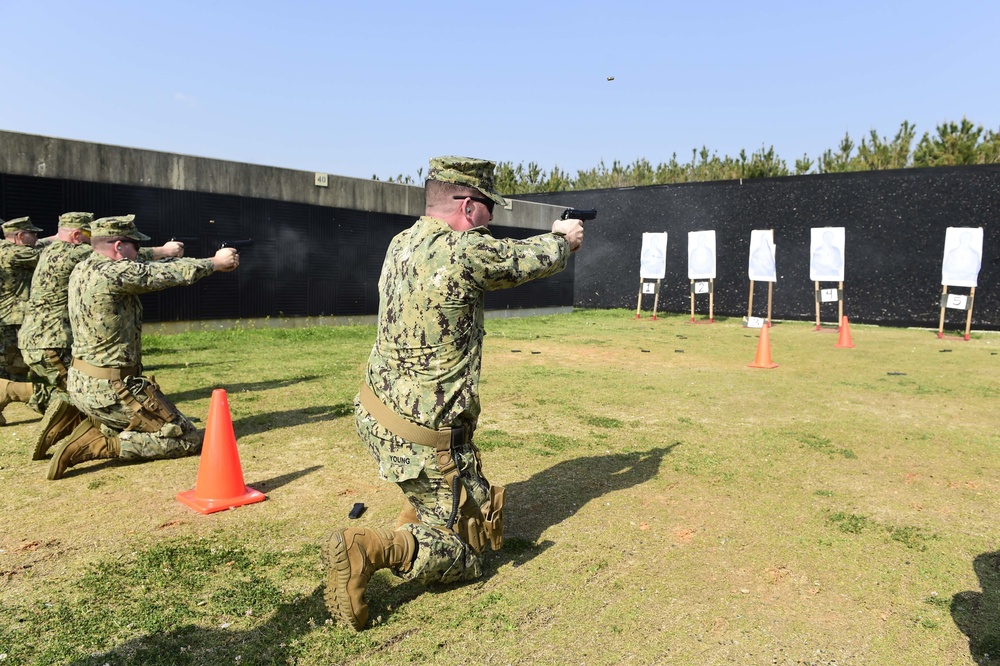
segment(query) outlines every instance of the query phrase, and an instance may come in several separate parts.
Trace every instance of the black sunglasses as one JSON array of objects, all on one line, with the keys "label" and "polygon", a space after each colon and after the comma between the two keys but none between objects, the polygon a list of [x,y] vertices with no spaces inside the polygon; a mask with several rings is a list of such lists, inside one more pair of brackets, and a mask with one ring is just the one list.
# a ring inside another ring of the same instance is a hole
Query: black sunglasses
[{"label": "black sunglasses", "polygon": [[469,199],[483,204],[486,206],[489,213],[492,215],[495,203],[493,200],[484,197],[480,197],[461,195],[456,195],[452,198],[456,200]]}]

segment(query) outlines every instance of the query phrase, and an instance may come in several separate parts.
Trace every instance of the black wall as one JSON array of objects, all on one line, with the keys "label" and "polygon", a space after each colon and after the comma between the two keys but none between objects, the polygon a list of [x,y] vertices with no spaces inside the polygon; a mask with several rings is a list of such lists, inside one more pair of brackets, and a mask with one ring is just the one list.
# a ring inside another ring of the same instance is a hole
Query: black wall
[{"label": "black wall", "polygon": [[[378,308],[377,283],[386,249],[392,237],[413,223],[410,217],[236,196],[0,174],[0,219],[29,216],[45,235],[55,233],[59,214],[70,211],[91,211],[98,217],[134,213],[139,230],[152,237],[151,244],[160,245],[175,236],[186,243],[186,256],[209,257],[224,240],[254,239],[253,246],[241,250],[241,266],[235,273],[211,275],[190,287],[170,289],[142,296],[146,321],[170,321],[310,316],[345,316],[375,314]],[[487,295],[486,307],[492,310],[572,306],[573,268],[553,277]],[[528,229],[493,226],[494,236],[524,238],[539,233]]]},{"label": "black wall", "polygon": [[[518,196],[526,200],[599,210],[599,218],[586,224],[585,246],[576,256],[574,303],[577,307],[634,308],[639,287],[641,233],[669,231],[667,270],[660,299],[661,311],[690,312],[690,290],[687,275],[687,232],[715,229],[717,242],[716,315],[745,316],[749,292],[747,269],[751,229],[774,229],[778,278],[774,288],[774,319],[815,319],[814,283],[809,279],[810,228],[837,225],[846,228],[845,313],[852,322],[937,327],[940,308],[940,279],[946,227],[984,227],[983,263],[975,296],[973,326],[984,329],[1000,329],[1000,164],[789,177]],[[761,317],[766,311],[767,284],[756,283],[754,314]],[[964,328],[965,312],[947,310],[946,328]],[[822,305],[823,322],[836,322],[837,311],[835,303]],[[707,296],[698,296],[696,314],[707,315]],[[652,309],[652,296],[644,297],[643,309]],[[968,289],[948,288],[951,293],[968,293]],[[820,283],[824,289],[836,284]]]}]

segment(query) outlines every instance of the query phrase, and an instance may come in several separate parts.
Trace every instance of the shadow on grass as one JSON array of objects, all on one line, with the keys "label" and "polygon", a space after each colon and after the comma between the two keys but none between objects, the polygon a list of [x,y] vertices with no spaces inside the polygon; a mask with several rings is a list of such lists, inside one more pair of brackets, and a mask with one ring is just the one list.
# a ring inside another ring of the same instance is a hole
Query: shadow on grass
[{"label": "shadow on grass", "polygon": [[[237,438],[285,427],[331,420],[353,414],[353,404],[341,403],[335,405],[310,407],[294,410],[257,414],[233,421],[234,434]],[[78,468],[69,468],[63,476],[68,477],[100,470],[110,466],[129,466],[139,464],[156,462],[156,460],[134,460],[130,461],[108,460]],[[275,478],[277,479],[292,479],[319,468],[314,467],[297,473]],[[200,420],[189,417],[194,423]],[[257,489],[263,491],[263,487]]]},{"label": "shadow on grass", "polygon": [[507,502],[504,509],[506,523],[505,538],[529,542],[537,547],[525,549],[525,553],[510,553],[506,546],[498,553],[499,557],[488,557],[491,570],[509,561],[519,565],[545,550],[552,542],[538,544],[538,540],[546,529],[571,517],[583,505],[606,494],[639,485],[656,476],[665,455],[669,454],[678,444],[643,451],[583,457],[561,462],[535,474],[529,479],[506,486]]},{"label": "shadow on grass", "polygon": [[982,592],[966,591],[954,594],[951,604],[951,615],[956,625],[969,639],[969,650],[974,661],[980,665],[1000,665],[1000,550],[979,555],[973,560],[973,567],[979,581]]},{"label": "shadow on grass", "polygon": [[[538,541],[545,530],[573,516],[583,505],[606,494],[640,485],[657,475],[664,457],[675,448],[677,444],[644,451],[583,457],[561,462],[526,479],[506,486],[504,545],[498,553],[487,552],[483,563],[484,577],[467,583],[478,583],[497,572],[505,563],[519,566],[528,562],[555,544],[551,541]],[[400,583],[390,575],[372,577],[366,595],[371,617],[388,616],[393,610],[426,592],[443,592],[454,589],[455,585],[429,586],[413,581]],[[488,459],[485,464],[488,472]]]},{"label": "shadow on grass", "polygon": [[73,666],[120,666],[131,665],[154,666],[202,666],[208,664],[276,664],[295,663],[299,650],[300,638],[322,624],[328,616],[323,599],[323,586],[318,586],[308,597],[281,604],[266,622],[246,630],[217,629],[186,625],[168,632],[142,636],[125,642],[109,651],[69,662]]},{"label": "shadow on grass", "polygon": [[276,429],[281,428],[333,420],[354,415],[354,408],[352,403],[340,403],[332,405],[314,406],[305,408],[255,414],[233,420],[234,433],[239,437],[266,432]]},{"label": "shadow on grass", "polygon": [[253,392],[290,386],[298,383],[311,381],[319,378],[319,376],[312,375],[285,379],[255,382],[248,382],[206,387],[178,392],[171,392],[166,395],[174,403],[192,400],[206,399],[211,397],[212,391],[218,388],[224,388],[229,395],[244,391]]},{"label": "shadow on grass", "polygon": [[321,465],[316,465],[294,472],[258,481],[250,482],[246,484],[261,492],[269,492],[281,487],[297,479],[320,469],[324,466]]}]

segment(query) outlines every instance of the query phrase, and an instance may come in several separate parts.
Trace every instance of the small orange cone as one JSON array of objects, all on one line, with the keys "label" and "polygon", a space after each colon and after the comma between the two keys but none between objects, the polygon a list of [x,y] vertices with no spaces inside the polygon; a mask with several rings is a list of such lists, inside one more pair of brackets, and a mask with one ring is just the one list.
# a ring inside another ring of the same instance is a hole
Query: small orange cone
[{"label": "small orange cone", "polygon": [[755,361],[747,366],[749,367],[770,369],[778,367],[778,364],[772,362],[771,357],[769,337],[769,326],[765,324],[761,329]]},{"label": "small orange cone", "polygon": [[215,389],[212,394],[195,489],[177,494],[176,499],[201,513],[205,514],[262,501],[266,498],[264,494],[245,485],[225,389]]},{"label": "small orange cone", "polygon": [[848,317],[844,315],[841,323],[838,341],[835,345],[836,348],[853,348],[854,346],[851,335],[848,321]]}]

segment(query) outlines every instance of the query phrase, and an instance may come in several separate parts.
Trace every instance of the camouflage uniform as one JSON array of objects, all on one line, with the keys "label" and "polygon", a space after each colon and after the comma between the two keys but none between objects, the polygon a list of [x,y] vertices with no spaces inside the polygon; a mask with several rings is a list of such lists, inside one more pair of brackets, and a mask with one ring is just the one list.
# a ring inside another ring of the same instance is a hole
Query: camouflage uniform
[{"label": "camouflage uniform", "polygon": [[[426,215],[391,241],[379,280],[380,300],[378,335],[368,362],[366,381],[376,395],[391,411],[431,430],[464,424],[474,428],[481,410],[478,392],[484,329],[484,292],[508,288],[559,272],[566,267],[570,252],[569,244],[558,234],[544,234],[524,240],[496,239],[483,227],[461,232],[454,231],[443,221]],[[399,527],[412,533],[419,547],[412,567],[399,576],[426,582],[449,582],[477,577],[482,574],[481,557],[445,526],[452,511],[452,492],[439,471],[434,449],[410,442],[388,431],[356,399],[355,403],[357,430],[378,464],[381,478],[397,483],[416,511],[420,522]],[[490,485],[479,468],[478,451],[471,441],[456,450],[461,479],[469,495],[482,507]]]},{"label": "camouflage uniform", "polygon": [[[74,267],[92,254],[91,246],[57,240],[41,253],[32,283],[30,299],[18,337],[18,342],[23,358],[40,381],[35,381],[33,397],[27,406],[40,412],[44,412],[49,401],[55,396],[66,399],[65,391],[60,385],[65,383],[65,370],[71,365],[72,359],[71,349],[72,335],[68,314],[68,287],[69,277]],[[56,358],[63,369],[56,364]]]},{"label": "camouflage uniform", "polygon": [[[90,245],[55,240],[41,253],[32,278],[30,296],[18,336],[18,345],[25,361],[34,374],[33,394],[27,405],[43,414],[53,396],[68,400],[65,390],[65,377],[72,360],[71,350],[72,336],[67,310],[69,276],[76,265],[91,254]],[[60,215],[59,229],[84,229],[88,234],[94,214],[74,212]]]},{"label": "camouflage uniform", "polygon": [[[9,368],[19,365],[18,330],[21,326],[27,301],[29,297],[32,273],[37,263],[42,244],[33,247],[14,243],[5,239],[0,239],[0,378],[10,378]],[[4,233],[21,230],[38,232],[42,230],[32,224],[30,218],[26,217],[8,221],[2,225]]]},{"label": "camouflage uniform", "polygon": [[[140,294],[193,283],[214,272],[212,259],[170,259],[156,262],[113,260],[99,253],[93,253],[77,266],[69,280],[68,312],[72,330],[72,353],[74,358],[100,368],[141,368],[142,305],[139,298]],[[201,432],[171,404],[166,405],[176,413],[176,418],[151,434],[127,429],[134,413],[114,388],[121,382],[94,377],[75,367],[70,367],[67,383],[70,400],[82,412],[100,423],[103,435],[120,439],[120,458],[128,459],[168,458],[197,453],[201,446]],[[131,228],[132,216],[105,219],[126,220]],[[99,236],[99,219],[93,226],[94,237]]]}]

